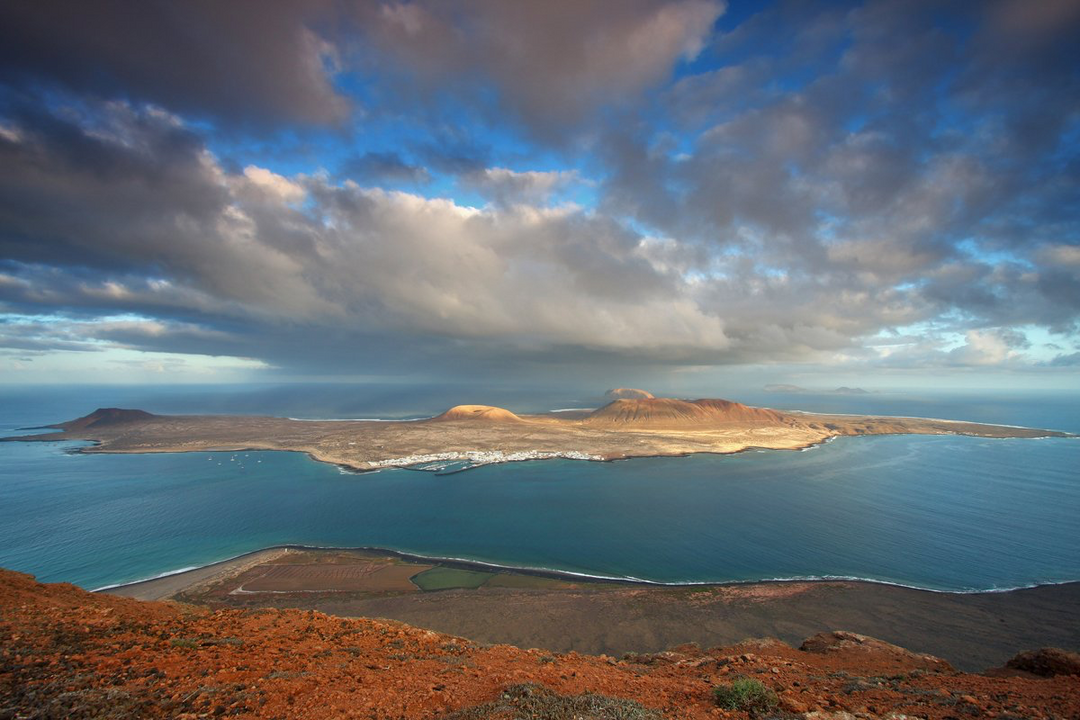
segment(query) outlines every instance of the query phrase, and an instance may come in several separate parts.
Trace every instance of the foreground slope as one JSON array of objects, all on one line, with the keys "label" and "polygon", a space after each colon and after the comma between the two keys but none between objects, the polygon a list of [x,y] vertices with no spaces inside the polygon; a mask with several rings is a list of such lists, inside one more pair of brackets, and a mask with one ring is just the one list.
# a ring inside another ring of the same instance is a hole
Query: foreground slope
[{"label": "foreground slope", "polygon": [[646,391],[622,389],[615,394],[625,395],[594,411],[526,415],[487,405],[459,405],[435,417],[417,421],[310,421],[258,416],[158,416],[138,410],[100,409],[85,417],[51,426],[60,432],[3,439],[19,441],[88,440],[97,443],[83,452],[161,452],[260,449],[302,451],[314,458],[360,470],[450,461],[473,465],[522,460],[557,458],[604,460],[699,453],[732,453],[752,448],[799,450],[839,436],[890,434],[959,434],[998,438],[1062,437],[1068,434],[1055,431],[919,418],[827,415],[776,411],[719,399],[686,400],[650,397]]},{"label": "foreground slope", "polygon": [[[995,677],[958,673],[942,660],[851,633],[825,633],[809,639],[798,650],[774,640],[749,641],[733,647],[702,651],[692,645],[653,655],[631,655],[618,659],[478,644],[393,622],[339,618],[300,610],[212,611],[185,605],[146,602],[88,593],[70,585],[43,585],[22,574],[0,570],[0,717],[210,717],[214,716],[314,718],[365,717],[511,717],[525,707],[542,717],[645,718],[748,717],[743,711],[718,709],[713,692],[742,676],[754,678],[776,694],[776,711],[789,717],[846,718],[857,712],[861,718],[991,716],[1037,718],[1080,716],[1080,687],[1075,676],[1037,677],[1019,669]],[[1072,670],[1070,654],[1054,656],[1053,672]],[[1045,665],[1025,660],[1021,667],[1038,670]]]}]

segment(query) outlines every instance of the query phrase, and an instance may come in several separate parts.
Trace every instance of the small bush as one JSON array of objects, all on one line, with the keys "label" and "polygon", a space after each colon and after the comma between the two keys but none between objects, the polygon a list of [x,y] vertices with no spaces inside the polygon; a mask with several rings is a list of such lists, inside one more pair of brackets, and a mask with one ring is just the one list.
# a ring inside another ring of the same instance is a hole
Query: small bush
[{"label": "small bush", "polygon": [[194,649],[198,647],[198,644],[195,640],[186,638],[170,638],[170,644],[175,647],[190,649]]},{"label": "small bush", "polygon": [[739,678],[733,682],[714,689],[714,699],[719,707],[730,710],[741,710],[751,713],[766,712],[775,708],[779,701],[776,693],[757,680],[746,678]]},{"label": "small bush", "polygon": [[523,684],[507,687],[496,701],[458,711],[445,716],[443,720],[515,720],[519,718],[540,718],[544,720],[663,720],[660,713],[642,706],[634,701],[589,693],[578,695],[560,695],[542,686],[534,684]]}]

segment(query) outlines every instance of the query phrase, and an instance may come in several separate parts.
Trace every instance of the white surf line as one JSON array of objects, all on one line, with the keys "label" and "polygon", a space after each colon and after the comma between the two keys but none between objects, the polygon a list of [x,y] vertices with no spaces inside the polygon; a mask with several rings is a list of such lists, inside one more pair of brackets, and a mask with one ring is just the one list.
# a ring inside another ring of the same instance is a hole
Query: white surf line
[{"label": "white surf line", "polygon": [[91,592],[99,592],[112,589],[149,582],[167,577],[201,569],[242,557],[243,555],[235,557],[202,565],[190,566],[168,571],[149,577],[133,581],[108,585],[93,589]]},{"label": "white surf line", "polygon": [[124,587],[138,585],[171,576],[213,567],[245,558],[254,556],[261,553],[277,550],[289,551],[294,548],[306,548],[310,546],[283,544],[277,544],[241,553],[237,555],[213,561],[200,565],[184,567],[179,569],[166,571],[150,577],[108,585],[90,590],[93,592],[97,592]]},{"label": "white surf line", "polygon": [[431,419],[436,416],[422,417],[397,419],[389,418],[302,418],[290,417],[284,418],[291,421],[308,422],[377,422],[394,423],[417,422]]}]

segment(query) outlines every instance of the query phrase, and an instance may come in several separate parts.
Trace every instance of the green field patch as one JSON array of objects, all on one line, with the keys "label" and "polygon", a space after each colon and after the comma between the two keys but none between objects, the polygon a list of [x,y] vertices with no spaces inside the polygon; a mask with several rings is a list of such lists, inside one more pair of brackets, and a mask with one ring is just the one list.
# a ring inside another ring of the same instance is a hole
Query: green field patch
[{"label": "green field patch", "polygon": [[432,591],[462,588],[463,589],[477,589],[494,577],[493,573],[482,572],[442,567],[436,567],[420,573],[412,577],[411,581],[424,591]]}]

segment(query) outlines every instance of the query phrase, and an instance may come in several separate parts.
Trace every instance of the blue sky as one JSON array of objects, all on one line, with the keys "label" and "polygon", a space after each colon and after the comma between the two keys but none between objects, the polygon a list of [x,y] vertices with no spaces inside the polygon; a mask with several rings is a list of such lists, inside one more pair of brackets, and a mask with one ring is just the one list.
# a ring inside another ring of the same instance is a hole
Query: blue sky
[{"label": "blue sky", "polygon": [[59,4],[8,4],[0,17],[0,382],[213,382],[395,378],[560,382],[568,376],[606,385],[722,378],[828,386],[1078,387],[1080,376],[1080,50],[1080,6],[1067,0],[964,2],[725,3],[720,0],[541,3],[321,0],[307,3]]}]

